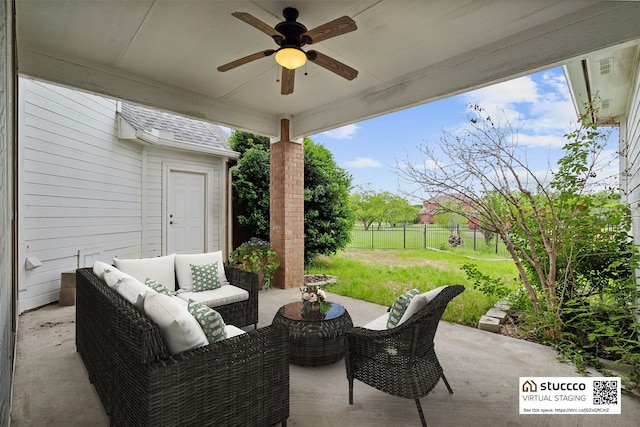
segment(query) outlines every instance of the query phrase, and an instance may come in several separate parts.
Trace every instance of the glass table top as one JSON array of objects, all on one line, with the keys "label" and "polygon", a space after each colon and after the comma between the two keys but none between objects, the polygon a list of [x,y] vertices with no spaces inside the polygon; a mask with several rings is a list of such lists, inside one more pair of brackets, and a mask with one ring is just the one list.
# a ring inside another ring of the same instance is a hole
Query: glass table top
[{"label": "glass table top", "polygon": [[344,314],[346,310],[343,306],[337,303],[324,302],[322,311],[313,311],[303,308],[303,304],[301,300],[296,302],[290,303],[280,308],[279,312],[282,316],[291,320],[305,321],[330,320],[338,318]]}]

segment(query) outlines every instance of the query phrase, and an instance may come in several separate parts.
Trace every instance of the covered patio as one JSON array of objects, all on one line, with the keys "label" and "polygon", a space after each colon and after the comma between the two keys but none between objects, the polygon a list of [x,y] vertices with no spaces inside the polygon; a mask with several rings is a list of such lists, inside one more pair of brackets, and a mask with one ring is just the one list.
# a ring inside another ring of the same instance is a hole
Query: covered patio
[{"label": "covered patio", "polygon": [[[436,351],[454,393],[450,395],[442,381],[421,403],[429,426],[476,426],[480,427],[511,426],[621,426],[635,426],[640,418],[640,397],[623,393],[621,405],[622,415],[519,415],[518,398],[519,376],[579,376],[573,365],[556,361],[557,352],[545,346],[446,322],[440,322],[436,338]],[[75,306],[63,307],[53,304],[20,316],[18,335],[18,356],[15,370],[11,426],[16,427],[56,425],[105,427],[109,425],[109,420],[88,377],[80,357],[75,350]],[[290,365],[290,417],[287,425],[308,427],[329,426],[418,426],[420,421],[413,401],[388,395],[356,381],[354,391],[354,405],[348,405],[348,388],[344,360],[320,368]],[[274,314],[280,306],[299,298],[299,289],[273,289],[259,293],[259,327],[271,324]],[[330,294],[329,299],[346,306],[356,326],[363,325],[386,311],[387,307]]]},{"label": "covered patio", "polygon": [[[43,425],[109,425],[107,419],[74,346],[74,308],[50,305],[17,317],[18,278],[26,260],[17,258],[17,141],[14,85],[19,74],[272,137],[271,241],[283,260],[274,290],[261,293],[259,326],[269,325],[278,307],[297,298],[303,275],[303,216],[301,144],[302,137],[556,66],[575,64],[570,70],[575,104],[592,99],[594,70],[610,57],[613,73],[602,82],[602,88],[615,88],[608,99],[612,114],[596,118],[607,124],[620,124],[625,146],[620,149],[631,160],[638,153],[637,54],[640,41],[640,3],[629,1],[582,1],[548,0],[532,2],[494,1],[411,1],[379,0],[339,1],[89,1],[83,0],[51,1],[4,1],[4,67],[0,134],[0,193],[3,209],[0,218],[0,304],[2,308],[0,423],[10,422],[12,426]],[[479,425],[544,426],[637,425],[640,408],[636,397],[623,395],[621,416],[518,416],[517,381],[519,376],[576,376],[574,367],[556,361],[556,353],[548,347],[443,322],[436,338],[437,351],[455,394],[449,395],[441,384],[422,402],[428,423],[437,426]],[[343,362],[320,368],[291,367],[290,426],[350,425],[419,425],[413,401],[394,398],[356,382],[355,405],[349,406]],[[284,7],[297,7],[300,21],[311,29],[344,15],[352,17],[359,29],[312,46],[359,73],[352,81],[315,63],[296,71],[292,94],[281,95],[281,80],[293,78],[268,57],[220,73],[216,67],[275,47],[274,40],[230,14],[245,12],[272,27],[281,21]],[[387,308],[332,295],[349,310],[356,325],[363,325]],[[640,198],[638,165],[630,160],[623,184],[627,200],[635,205]],[[640,218],[636,213],[633,234],[638,239]],[[14,360],[13,336],[18,333]]]},{"label": "covered patio", "polygon": [[[550,0],[531,2],[493,1],[399,1],[388,0],[340,1],[91,1],[42,2],[16,1],[17,71],[23,75],[244,130],[271,138],[271,244],[281,257],[281,266],[276,273],[275,286],[285,288],[300,286],[303,274],[304,227],[302,137],[553,67],[576,62],[574,99],[578,105],[591,99],[593,87],[578,81],[593,75],[598,64],[585,60],[592,52],[636,44],[640,38],[638,2],[583,1],[577,2]],[[631,81],[635,49],[614,56],[613,75],[597,90],[610,101],[607,120],[626,112],[625,83]],[[291,71],[275,61],[281,49],[291,46],[306,53],[305,64]],[[146,247],[140,256],[148,256],[152,248]]]}]

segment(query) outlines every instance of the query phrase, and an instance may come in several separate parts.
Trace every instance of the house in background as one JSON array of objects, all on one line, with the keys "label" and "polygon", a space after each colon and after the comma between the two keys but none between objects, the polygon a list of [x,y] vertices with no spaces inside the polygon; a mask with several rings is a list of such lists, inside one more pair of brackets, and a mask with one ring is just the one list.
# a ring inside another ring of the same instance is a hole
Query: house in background
[{"label": "house in background", "polygon": [[150,257],[173,253],[191,253],[220,250],[228,254],[230,238],[228,231],[230,201],[228,163],[239,156],[229,147],[227,134],[218,126],[37,81],[21,78],[19,82],[18,133],[19,137],[18,230],[18,257],[23,266],[18,273],[18,311],[22,312],[58,300],[61,273],[90,265],[96,260],[110,263],[113,257],[127,258]]},{"label": "house in background", "polygon": [[457,197],[444,195],[432,198],[423,202],[423,207],[418,212],[418,216],[419,218],[418,223],[423,224],[435,224],[435,216],[441,213],[445,213],[446,211],[443,207],[443,205],[454,203],[457,204],[462,204],[462,209],[467,213],[468,225],[469,229],[476,229],[479,225],[479,220],[470,202],[472,201],[462,201]]}]

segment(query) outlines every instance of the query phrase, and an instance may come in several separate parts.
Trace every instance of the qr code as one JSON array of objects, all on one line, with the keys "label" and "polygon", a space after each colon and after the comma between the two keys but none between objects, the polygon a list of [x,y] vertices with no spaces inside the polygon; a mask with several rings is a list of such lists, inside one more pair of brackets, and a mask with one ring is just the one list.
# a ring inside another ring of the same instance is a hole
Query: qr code
[{"label": "qr code", "polygon": [[618,380],[605,380],[603,381],[593,381],[593,405],[618,405]]}]

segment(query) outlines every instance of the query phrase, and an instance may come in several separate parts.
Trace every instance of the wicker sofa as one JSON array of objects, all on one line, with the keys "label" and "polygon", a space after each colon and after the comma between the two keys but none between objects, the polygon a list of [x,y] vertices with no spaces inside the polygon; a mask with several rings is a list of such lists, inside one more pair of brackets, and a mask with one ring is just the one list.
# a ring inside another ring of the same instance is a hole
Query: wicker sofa
[{"label": "wicker sofa", "polygon": [[[287,332],[282,327],[270,326],[179,353],[171,356],[158,325],[111,288],[89,268],[81,268],[76,272],[76,346],[113,426],[174,426],[181,425],[252,426],[285,425],[289,415],[289,376]],[[245,273],[230,269],[226,271],[228,279],[237,286],[247,285]],[[224,322],[232,323],[231,319],[247,319],[231,307]]]}]

